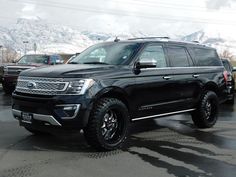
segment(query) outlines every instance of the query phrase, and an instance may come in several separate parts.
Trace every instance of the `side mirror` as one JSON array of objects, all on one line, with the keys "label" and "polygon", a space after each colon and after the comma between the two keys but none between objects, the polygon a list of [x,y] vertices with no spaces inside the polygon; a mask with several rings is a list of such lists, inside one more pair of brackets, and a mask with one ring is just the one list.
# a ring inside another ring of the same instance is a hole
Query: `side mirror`
[{"label": "side mirror", "polygon": [[156,68],[157,64],[157,62],[153,60],[148,60],[150,61],[146,60],[143,60],[145,61],[141,61],[136,63],[136,67],[137,69],[148,68]]},{"label": "side mirror", "polygon": [[236,72],[236,67],[233,67],[233,68],[232,72]]}]

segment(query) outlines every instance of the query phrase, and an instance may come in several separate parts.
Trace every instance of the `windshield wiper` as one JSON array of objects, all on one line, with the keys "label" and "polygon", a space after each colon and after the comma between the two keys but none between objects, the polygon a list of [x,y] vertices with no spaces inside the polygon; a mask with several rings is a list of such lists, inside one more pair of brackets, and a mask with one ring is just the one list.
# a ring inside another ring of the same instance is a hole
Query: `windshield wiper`
[{"label": "windshield wiper", "polygon": [[108,63],[102,62],[85,62],[81,64],[97,64],[110,65]]}]

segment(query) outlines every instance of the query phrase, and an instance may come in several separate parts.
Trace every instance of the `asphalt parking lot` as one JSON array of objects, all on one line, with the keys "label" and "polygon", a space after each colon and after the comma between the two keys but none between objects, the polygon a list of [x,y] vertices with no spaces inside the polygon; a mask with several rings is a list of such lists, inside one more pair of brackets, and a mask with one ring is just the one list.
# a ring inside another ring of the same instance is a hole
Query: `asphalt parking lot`
[{"label": "asphalt parking lot", "polygon": [[85,177],[89,176],[93,177],[111,177],[115,176],[120,177],[152,177],[156,176],[160,177],[171,176],[185,177],[189,176],[197,177],[201,176],[224,177],[236,177],[236,106],[222,105],[218,122],[215,127],[211,129],[199,130],[192,125],[191,117],[187,114],[167,117],[156,120],[151,120],[137,123],[132,125],[131,135],[129,143],[121,150],[109,152],[96,152],[92,149],[88,147],[81,133],[70,135],[45,136],[37,137],[32,135],[19,126],[17,121],[13,119],[10,108],[11,102],[11,97],[3,94],[0,87],[0,177],[50,177],[54,176],[61,177]]}]

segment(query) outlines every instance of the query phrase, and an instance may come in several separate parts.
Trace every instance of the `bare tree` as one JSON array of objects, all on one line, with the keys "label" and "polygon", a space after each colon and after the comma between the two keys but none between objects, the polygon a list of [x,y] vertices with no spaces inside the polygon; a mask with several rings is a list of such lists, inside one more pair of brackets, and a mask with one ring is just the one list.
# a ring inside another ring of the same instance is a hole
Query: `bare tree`
[{"label": "bare tree", "polygon": [[235,57],[230,51],[226,49],[226,50],[223,51],[220,55],[221,58],[224,58],[229,60],[230,61],[234,60],[235,58]]},{"label": "bare tree", "polygon": [[16,51],[10,48],[6,47],[5,49],[4,47],[3,54],[3,62],[6,63],[11,63],[16,59],[19,57]]}]

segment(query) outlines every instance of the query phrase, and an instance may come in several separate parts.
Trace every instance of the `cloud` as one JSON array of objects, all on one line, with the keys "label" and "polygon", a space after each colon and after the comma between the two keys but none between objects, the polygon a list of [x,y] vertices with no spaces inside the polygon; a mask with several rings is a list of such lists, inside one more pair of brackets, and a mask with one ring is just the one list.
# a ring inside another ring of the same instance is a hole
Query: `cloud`
[{"label": "cloud", "polygon": [[209,9],[213,9],[218,10],[224,7],[231,7],[231,3],[234,2],[236,2],[236,0],[207,0],[206,3],[206,7]]},{"label": "cloud", "polygon": [[22,12],[34,12],[35,10],[35,4],[26,4],[28,3],[24,4],[23,9],[22,7]]},{"label": "cloud", "polygon": [[21,18],[31,19],[35,19],[36,20],[40,18],[44,18],[45,17],[45,13],[42,11],[37,7],[37,3],[35,2],[31,2],[33,3],[22,3],[22,6],[19,13],[18,13]]},{"label": "cloud", "polygon": [[127,22],[125,22],[125,19],[121,17],[119,18],[109,15],[98,15],[94,16],[89,17],[86,22],[87,26],[87,29],[91,31],[102,32],[111,32],[114,34],[129,34],[130,32],[130,24]]}]

